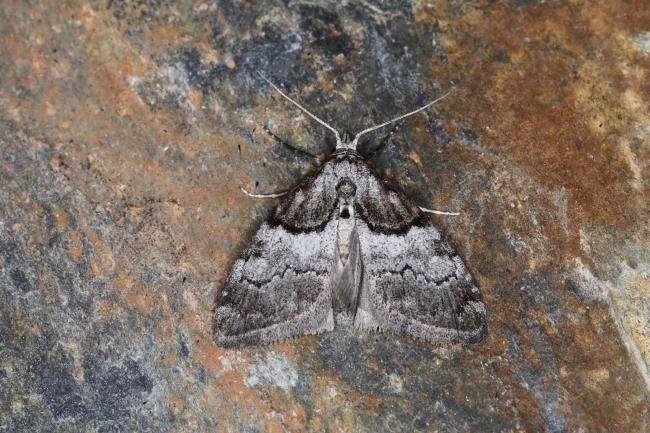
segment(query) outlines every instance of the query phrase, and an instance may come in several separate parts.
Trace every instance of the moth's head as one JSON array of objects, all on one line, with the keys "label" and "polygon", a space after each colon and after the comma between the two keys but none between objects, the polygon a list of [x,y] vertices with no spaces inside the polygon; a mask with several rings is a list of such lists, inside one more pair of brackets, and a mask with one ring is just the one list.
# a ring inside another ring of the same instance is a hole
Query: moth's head
[{"label": "moth's head", "polygon": [[357,146],[357,142],[352,134],[346,131],[341,134],[337,134],[337,139],[336,150],[344,149],[355,150]]}]

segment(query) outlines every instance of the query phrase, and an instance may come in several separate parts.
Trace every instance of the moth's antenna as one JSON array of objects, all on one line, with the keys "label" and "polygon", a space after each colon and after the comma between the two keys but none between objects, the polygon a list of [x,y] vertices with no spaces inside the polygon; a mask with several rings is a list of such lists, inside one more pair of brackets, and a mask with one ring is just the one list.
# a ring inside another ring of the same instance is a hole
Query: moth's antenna
[{"label": "moth's antenna", "polygon": [[285,98],[313,119],[329,130],[334,133],[337,141],[337,146],[341,141],[340,136],[338,131],[334,128],[310,112],[305,108],[297,102],[288,96],[273,83],[269,80],[260,72],[259,73],[260,77],[264,80]]},{"label": "moth's antenna", "polygon": [[356,134],[352,143],[352,144],[355,149],[359,138],[363,135],[367,133],[381,128],[388,125],[425,110],[431,106],[447,97],[454,89],[453,88],[440,97],[421,107],[415,110],[399,116],[383,123],[368,128],[363,130]]}]

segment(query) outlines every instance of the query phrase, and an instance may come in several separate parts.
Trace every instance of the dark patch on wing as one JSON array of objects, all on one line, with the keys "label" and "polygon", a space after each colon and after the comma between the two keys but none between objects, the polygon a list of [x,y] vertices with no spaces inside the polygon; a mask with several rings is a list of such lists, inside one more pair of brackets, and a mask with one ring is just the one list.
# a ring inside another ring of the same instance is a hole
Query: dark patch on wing
[{"label": "dark patch on wing", "polygon": [[336,205],[336,191],[333,185],[321,179],[323,166],[319,170],[308,176],[292,191],[288,195],[279,205],[273,218],[270,223],[275,226],[280,225],[292,233],[322,230],[331,217]]},{"label": "dark patch on wing", "polygon": [[360,216],[368,225],[371,230],[389,234],[395,234],[404,232],[414,225],[421,226],[425,220],[419,208],[413,205],[400,193],[390,188],[372,173],[369,173],[368,183],[373,187],[365,190],[356,200],[357,211]]}]

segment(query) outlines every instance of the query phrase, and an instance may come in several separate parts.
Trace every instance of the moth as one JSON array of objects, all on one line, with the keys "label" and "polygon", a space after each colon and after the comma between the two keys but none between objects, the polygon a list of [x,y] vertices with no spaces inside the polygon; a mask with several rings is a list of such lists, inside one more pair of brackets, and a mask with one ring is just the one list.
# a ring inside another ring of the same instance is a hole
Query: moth
[{"label": "moth", "polygon": [[336,135],[336,148],[324,163],[287,193],[262,195],[246,193],[255,197],[283,197],[273,216],[259,228],[252,242],[235,263],[223,288],[215,302],[213,327],[215,344],[225,347],[265,344],[293,337],[333,330],[337,322],[346,321],[361,330],[388,331],[436,343],[473,343],[481,341],[487,333],[486,313],[481,294],[463,262],[429,220],[429,213],[452,214],[423,208],[413,204],[374,173],[357,150],[358,139],[363,135],[426,109],[442,98],[436,100],[416,110],[357,133],[352,140],[341,136],[337,130],[305,109],[266,78],[262,77],[285,98]]}]

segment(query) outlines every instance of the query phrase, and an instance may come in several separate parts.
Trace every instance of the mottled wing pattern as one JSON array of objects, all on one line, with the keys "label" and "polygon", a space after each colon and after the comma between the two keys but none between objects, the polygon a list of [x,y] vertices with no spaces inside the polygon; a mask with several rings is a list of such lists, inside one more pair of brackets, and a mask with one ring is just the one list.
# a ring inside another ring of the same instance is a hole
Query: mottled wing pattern
[{"label": "mottled wing pattern", "polygon": [[330,167],[324,165],[316,172],[305,177],[295,189],[289,193],[288,197],[279,204],[275,216],[275,222],[295,231],[321,230],[330,220],[336,204],[336,192],[334,186],[330,183],[334,182]]},{"label": "mottled wing pattern", "polygon": [[377,231],[394,233],[407,230],[412,225],[416,223],[420,220],[420,209],[412,205],[399,193],[390,189],[368,169],[365,163],[360,160],[358,163],[360,172],[364,173],[365,188],[359,192],[359,195],[356,200],[359,216],[365,221],[368,226]]},{"label": "mottled wing pattern", "polygon": [[[448,244],[442,239],[438,230],[427,220],[427,216],[420,215],[418,223],[402,231],[380,231],[375,228],[379,225],[375,220],[372,225],[362,221],[358,225],[365,272],[361,296],[355,322],[360,328],[382,329],[412,336],[436,343],[469,343],[481,341],[487,333],[484,307],[480,294],[463,262]],[[363,198],[360,207],[371,208],[376,205],[367,202],[375,200],[390,202],[383,190],[378,196]],[[412,208],[405,199],[401,199],[405,209],[395,209],[396,213],[406,213]],[[378,220],[382,214],[374,213],[373,217]],[[390,227],[391,221],[383,225]]]},{"label": "mottled wing pattern", "polygon": [[261,226],[250,246],[235,263],[225,286],[217,299],[214,317],[214,337],[217,344],[227,347],[231,347],[271,342],[298,335],[333,329],[332,297],[329,289],[334,252],[334,223],[327,224],[321,230],[301,233],[290,233],[281,225],[273,226],[266,223]]}]

